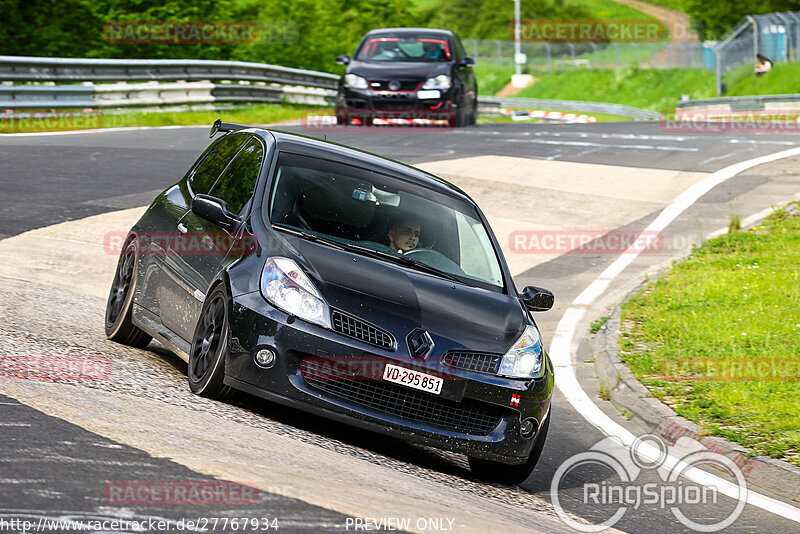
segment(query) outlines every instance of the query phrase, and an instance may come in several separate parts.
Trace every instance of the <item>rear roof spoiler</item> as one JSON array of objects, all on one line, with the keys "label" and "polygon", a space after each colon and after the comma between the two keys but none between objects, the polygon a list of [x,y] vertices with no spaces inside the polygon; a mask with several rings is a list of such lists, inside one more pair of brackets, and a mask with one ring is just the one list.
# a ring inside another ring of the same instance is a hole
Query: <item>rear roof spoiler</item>
[{"label": "rear roof spoiler", "polygon": [[230,123],[223,123],[221,119],[217,119],[213,124],[210,131],[209,138],[213,138],[217,132],[228,132],[248,128],[248,126],[241,125]]}]

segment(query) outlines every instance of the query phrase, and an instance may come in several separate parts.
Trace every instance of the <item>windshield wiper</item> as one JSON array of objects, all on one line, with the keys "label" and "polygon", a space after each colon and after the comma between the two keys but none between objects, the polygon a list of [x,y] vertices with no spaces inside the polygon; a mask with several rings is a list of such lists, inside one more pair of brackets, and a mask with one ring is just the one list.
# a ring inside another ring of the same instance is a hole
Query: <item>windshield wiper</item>
[{"label": "windshield wiper", "polygon": [[350,243],[343,245],[349,250],[356,251],[362,254],[374,257],[386,259],[412,267],[422,271],[442,277],[452,281],[462,283],[462,281],[452,274],[442,271],[425,263],[418,261],[406,256],[393,254]]},{"label": "windshield wiper", "polygon": [[330,239],[302,230],[278,224],[272,224],[272,227],[277,230],[297,236],[313,242],[318,242],[342,250],[346,250],[342,244]]}]

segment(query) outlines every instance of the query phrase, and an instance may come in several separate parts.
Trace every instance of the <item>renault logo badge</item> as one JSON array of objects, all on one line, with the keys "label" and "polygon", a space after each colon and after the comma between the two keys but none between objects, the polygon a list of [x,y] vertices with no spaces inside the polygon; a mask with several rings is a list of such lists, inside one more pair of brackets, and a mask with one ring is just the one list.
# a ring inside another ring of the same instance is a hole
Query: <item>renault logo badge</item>
[{"label": "renault logo badge", "polygon": [[424,358],[430,354],[434,347],[434,343],[427,331],[420,329],[416,329],[407,336],[407,344],[411,355],[416,358]]}]

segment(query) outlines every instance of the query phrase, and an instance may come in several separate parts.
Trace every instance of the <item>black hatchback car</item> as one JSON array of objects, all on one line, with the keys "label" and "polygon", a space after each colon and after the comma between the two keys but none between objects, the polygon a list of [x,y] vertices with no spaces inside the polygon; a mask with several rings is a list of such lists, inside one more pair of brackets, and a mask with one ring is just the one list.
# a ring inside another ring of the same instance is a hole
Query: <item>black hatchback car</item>
[{"label": "black hatchback car", "polygon": [[346,73],[340,80],[336,103],[337,124],[352,124],[371,125],[374,118],[397,118],[435,120],[446,120],[452,127],[475,124],[477,117],[477,83],[472,68],[476,61],[467,56],[459,37],[447,30],[408,28],[391,28],[369,31],[358,46],[352,60],[346,55],[339,56],[336,61],[347,65]]},{"label": "black hatchback car", "polygon": [[182,179],[160,194],[126,236],[107,305],[105,328],[109,339],[141,348],[155,338],[188,362],[189,387],[196,394],[224,400],[234,389],[376,432],[466,454],[476,475],[516,484],[529,476],[539,457],[549,428],[554,372],[531,312],[548,310],[553,304],[552,293],[532,286],[517,292],[496,239],[479,207],[457,187],[421,170],[338,144],[288,133],[218,123],[211,130],[229,132],[212,143]]}]

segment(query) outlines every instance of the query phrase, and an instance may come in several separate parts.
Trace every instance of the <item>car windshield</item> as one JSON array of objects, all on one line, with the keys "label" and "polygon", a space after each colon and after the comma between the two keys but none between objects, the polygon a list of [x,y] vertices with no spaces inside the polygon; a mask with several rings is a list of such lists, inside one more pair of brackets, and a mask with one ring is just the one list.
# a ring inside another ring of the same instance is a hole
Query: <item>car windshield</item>
[{"label": "car windshield", "polygon": [[357,54],[356,59],[360,61],[403,62],[438,62],[451,60],[451,48],[447,39],[442,37],[422,36],[392,36],[370,37],[364,41]]},{"label": "car windshield", "polygon": [[402,264],[435,275],[438,271],[444,277],[486,289],[501,290],[504,286],[501,268],[490,237],[474,206],[458,199],[400,179],[344,164],[281,152],[268,204],[263,211],[269,218],[268,223],[279,229],[285,229],[320,243],[342,246],[356,253],[371,255],[378,260]]}]

